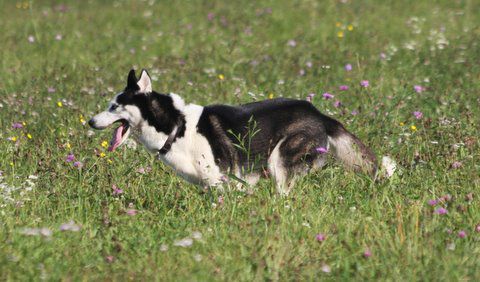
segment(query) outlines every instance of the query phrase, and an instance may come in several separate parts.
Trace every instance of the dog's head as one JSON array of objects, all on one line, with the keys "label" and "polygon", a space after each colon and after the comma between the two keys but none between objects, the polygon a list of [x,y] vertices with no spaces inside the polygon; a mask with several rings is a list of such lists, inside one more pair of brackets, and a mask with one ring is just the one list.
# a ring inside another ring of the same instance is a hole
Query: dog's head
[{"label": "dog's head", "polygon": [[142,70],[141,77],[137,80],[134,69],[133,69],[128,73],[127,85],[124,91],[118,94],[111,100],[107,109],[90,119],[89,124],[92,128],[102,130],[116,123],[120,125],[115,130],[108,150],[113,151],[127,139],[131,131],[131,128],[137,127],[143,120],[142,114],[136,98],[141,95],[145,96],[152,92],[151,80],[146,70]]}]

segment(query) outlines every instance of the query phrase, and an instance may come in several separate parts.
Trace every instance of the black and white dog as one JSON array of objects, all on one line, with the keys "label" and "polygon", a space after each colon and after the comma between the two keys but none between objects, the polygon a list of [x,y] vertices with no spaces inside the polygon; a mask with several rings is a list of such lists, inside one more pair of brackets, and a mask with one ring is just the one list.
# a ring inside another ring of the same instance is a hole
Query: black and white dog
[{"label": "black and white dog", "polygon": [[285,195],[291,191],[297,177],[305,174],[311,170],[321,168],[325,163],[329,151],[349,168],[374,175],[377,169],[376,158],[372,151],[354,135],[346,130],[341,123],[321,113],[310,103],[306,101],[280,98],[246,104],[239,106],[219,105],[201,106],[193,104],[186,104],[182,98],[174,93],[162,94],[152,91],[151,79],[144,69],[138,81],[135,75],[135,70],[130,70],[126,88],[111,101],[107,110],[96,115],[89,121],[89,125],[96,129],[104,129],[117,122],[109,150],[113,151],[125,141],[131,133],[151,152],[157,154],[159,158],[189,182],[205,187],[215,187],[231,179],[242,179],[241,183],[253,185],[263,176],[271,175],[275,180],[278,193]]}]

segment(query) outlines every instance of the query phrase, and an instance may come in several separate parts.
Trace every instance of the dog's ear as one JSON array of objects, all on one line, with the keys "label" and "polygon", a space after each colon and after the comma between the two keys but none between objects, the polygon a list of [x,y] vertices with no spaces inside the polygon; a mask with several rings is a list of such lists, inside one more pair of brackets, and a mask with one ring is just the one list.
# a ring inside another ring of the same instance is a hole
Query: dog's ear
[{"label": "dog's ear", "polygon": [[135,70],[133,69],[131,69],[128,75],[127,81],[127,85],[126,89],[137,90],[138,90],[137,79],[135,74]]},{"label": "dog's ear", "polygon": [[138,80],[137,84],[140,89],[139,91],[143,93],[151,93],[152,91],[151,79],[148,73],[144,68],[141,73],[140,79]]}]

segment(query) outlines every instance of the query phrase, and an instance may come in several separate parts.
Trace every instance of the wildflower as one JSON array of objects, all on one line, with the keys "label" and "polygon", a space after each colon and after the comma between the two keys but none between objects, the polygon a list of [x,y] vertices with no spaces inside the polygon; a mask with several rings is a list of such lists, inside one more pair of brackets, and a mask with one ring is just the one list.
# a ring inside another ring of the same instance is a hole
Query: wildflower
[{"label": "wildflower", "polygon": [[338,108],[342,105],[340,101],[338,100],[337,99],[334,103],[334,107]]},{"label": "wildflower", "polygon": [[463,164],[461,162],[457,161],[456,161],[452,163],[451,166],[452,169],[456,169],[460,168]]},{"label": "wildflower", "polygon": [[28,42],[33,43],[35,42],[35,37],[33,35],[29,35],[27,39],[28,39]]},{"label": "wildflower", "polygon": [[194,231],[193,233],[192,231],[192,238],[196,240],[201,240],[202,238],[202,233],[198,231]]},{"label": "wildflower", "polygon": [[387,56],[386,54],[382,52],[381,54],[380,52],[380,59],[384,60],[388,57]]},{"label": "wildflower", "polygon": [[118,188],[114,183],[112,186],[113,191],[113,195],[119,195],[123,193],[123,190]]},{"label": "wildflower", "polygon": [[71,144],[70,143],[66,143],[65,146],[65,148],[70,149],[71,149]]},{"label": "wildflower", "polygon": [[103,152],[102,152],[98,155],[102,158],[106,156],[107,155]]},{"label": "wildflower", "polygon": [[354,25],[350,24],[347,26],[347,30],[350,31],[352,31],[354,27],[352,26]]},{"label": "wildflower", "polygon": [[167,251],[168,251],[168,245],[164,244],[163,243],[160,247],[160,251],[164,252]]},{"label": "wildflower", "polygon": [[173,246],[185,247],[189,247],[193,244],[193,240],[190,238],[185,238],[174,242]]},{"label": "wildflower", "polygon": [[309,68],[312,68],[313,64],[311,61],[307,61],[305,65]]},{"label": "wildflower", "polygon": [[458,232],[458,237],[461,238],[465,238],[467,234],[466,233],[466,232],[462,230]]},{"label": "wildflower", "polygon": [[73,220],[72,220],[67,223],[62,224],[60,227],[60,231],[69,231],[76,232],[80,231],[81,227],[80,225],[75,224]]},{"label": "wildflower", "polygon": [[355,110],[353,110],[352,112],[351,110],[351,115],[355,116],[356,115],[359,113]]},{"label": "wildflower", "polygon": [[309,93],[306,98],[306,99],[308,102],[312,102],[313,99],[315,95],[315,93]]},{"label": "wildflower", "polygon": [[207,18],[210,22],[211,21],[214,19],[215,14],[213,12],[209,12],[207,16]]},{"label": "wildflower", "polygon": [[404,122],[400,122],[399,125],[400,126],[404,126],[406,124]]},{"label": "wildflower", "polygon": [[417,127],[415,125],[411,125],[410,128],[412,132],[413,130],[413,132],[417,131]]},{"label": "wildflower", "polygon": [[219,205],[223,205],[224,204],[224,200],[223,196],[219,196],[217,200],[217,201]]},{"label": "wildflower", "polygon": [[323,98],[327,100],[332,98],[335,96],[327,92],[323,94],[322,93]]},{"label": "wildflower", "polygon": [[288,41],[287,44],[287,45],[291,47],[295,47],[297,44],[298,43],[294,40],[292,39]]},{"label": "wildflower", "polygon": [[29,236],[36,236],[40,235],[45,237],[49,237],[52,235],[52,231],[48,228],[45,227],[41,228],[23,228],[20,232],[21,234]]},{"label": "wildflower", "polygon": [[331,271],[331,269],[329,265],[325,264],[323,264],[321,268],[321,271],[325,273],[330,273]]},{"label": "wildflower", "polygon": [[350,64],[346,64],[344,68],[346,71],[351,71],[352,69],[352,65]]},{"label": "wildflower", "polygon": [[269,99],[273,99],[274,98],[274,94],[273,93],[269,93],[268,98]]},{"label": "wildflower", "polygon": [[57,104],[58,107],[63,107],[63,103],[60,101],[58,101]]},{"label": "wildflower", "polygon": [[223,74],[219,74],[218,77],[219,80],[223,81],[225,78],[225,76]]},{"label": "wildflower", "polygon": [[138,168],[136,172],[141,174],[145,174],[146,173],[145,168],[141,167],[139,168]]},{"label": "wildflower", "polygon": [[370,249],[366,249],[363,254],[365,258],[368,258],[372,256],[371,250]]},{"label": "wildflower", "polygon": [[17,136],[14,136],[9,138],[12,142],[16,142],[18,138]]},{"label": "wildflower", "polygon": [[424,87],[419,85],[415,85],[414,88],[414,89],[417,93],[421,93],[426,90],[425,89]]},{"label": "wildflower", "polygon": [[110,164],[112,164],[114,162],[110,159],[109,159],[106,161]]},{"label": "wildflower", "polygon": [[340,91],[345,91],[349,89],[350,88],[346,85],[340,85],[339,88]]},{"label": "wildflower", "polygon": [[321,154],[325,154],[328,153],[328,149],[323,147],[318,147],[317,149],[316,147],[316,152]]},{"label": "wildflower", "polygon": [[114,257],[112,256],[106,256],[105,259],[108,263],[112,263],[114,261]]},{"label": "wildflower", "polygon": [[75,160],[75,158],[74,154],[68,154],[66,160],[66,162],[71,162]]},{"label": "wildflower", "polygon": [[55,40],[59,41],[63,39],[61,38],[63,38],[61,34],[56,34],[55,39]]},{"label": "wildflower", "polygon": [[342,25],[342,23],[340,22],[336,22],[335,26],[336,24],[336,27],[341,27]]},{"label": "wildflower", "polygon": [[421,119],[423,117],[423,113],[419,111],[414,111],[413,114],[414,115],[416,119]]},{"label": "wildflower", "polygon": [[86,122],[83,116],[81,114],[79,119],[80,123],[82,123],[84,126],[86,123]]},{"label": "wildflower", "polygon": [[475,228],[476,232],[480,232],[480,224],[478,224]]},{"label": "wildflower", "polygon": [[320,233],[318,234],[317,234],[315,238],[318,242],[322,242],[326,240],[326,236],[324,234]]},{"label": "wildflower", "polygon": [[433,199],[428,201],[428,205],[433,206],[434,206],[439,202],[437,200]]},{"label": "wildflower", "polygon": [[28,139],[32,139],[33,138],[31,134],[30,133],[26,133],[28,134],[26,135]]},{"label": "wildflower", "polygon": [[449,194],[447,194],[443,196],[439,199],[445,202],[451,201],[452,200],[452,196]]},{"label": "wildflower", "polygon": [[79,161],[77,161],[73,163],[73,166],[78,168],[82,168],[83,167],[83,163]]},{"label": "wildflower", "polygon": [[135,216],[138,212],[138,210],[134,209],[127,209],[126,212],[127,215],[131,216]]},{"label": "wildflower", "polygon": [[443,215],[448,213],[447,209],[443,208],[444,207],[441,207],[437,208],[434,212],[434,214]]},{"label": "wildflower", "polygon": [[18,129],[23,128],[23,124],[18,122],[16,122],[12,124],[12,128],[14,129]]},{"label": "wildflower", "polygon": [[339,38],[343,38],[344,36],[344,32],[342,31],[338,31],[337,34],[338,39]]},{"label": "wildflower", "polygon": [[360,83],[361,86],[365,88],[369,87],[369,81],[367,80],[362,80]]},{"label": "wildflower", "polygon": [[102,141],[101,146],[105,148],[108,147],[108,142],[106,141]]},{"label": "wildflower", "polygon": [[47,90],[48,93],[52,93],[56,92],[56,89],[52,87],[48,87]]}]

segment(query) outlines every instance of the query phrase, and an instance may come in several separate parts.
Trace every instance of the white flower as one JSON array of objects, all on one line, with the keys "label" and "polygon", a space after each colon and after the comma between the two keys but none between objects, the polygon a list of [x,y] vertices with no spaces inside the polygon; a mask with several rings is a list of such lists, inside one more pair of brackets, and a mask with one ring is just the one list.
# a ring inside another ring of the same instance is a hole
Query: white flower
[{"label": "white flower", "polygon": [[397,168],[397,165],[395,161],[389,157],[387,156],[383,156],[382,161],[382,166],[381,164],[382,169],[385,171],[385,175],[388,179],[389,178],[393,175]]},{"label": "white flower", "polygon": [[189,247],[193,244],[193,240],[190,238],[185,238],[174,242],[173,246],[185,247]]},{"label": "white flower", "polygon": [[60,226],[60,230],[63,231],[71,231],[76,232],[80,231],[81,227],[80,225],[75,224],[73,220],[72,220],[67,223],[65,223]]}]

